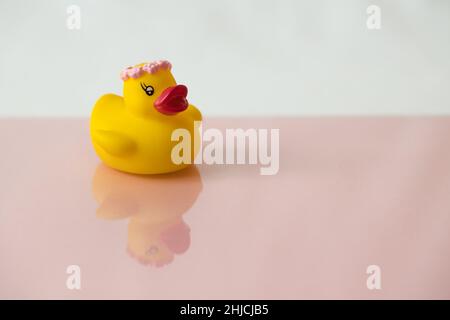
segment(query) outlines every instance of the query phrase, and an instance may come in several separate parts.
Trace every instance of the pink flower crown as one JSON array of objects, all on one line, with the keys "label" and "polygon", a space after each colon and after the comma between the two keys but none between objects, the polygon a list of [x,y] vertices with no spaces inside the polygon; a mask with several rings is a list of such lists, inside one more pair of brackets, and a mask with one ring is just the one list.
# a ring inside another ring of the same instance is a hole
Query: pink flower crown
[{"label": "pink flower crown", "polygon": [[166,70],[171,70],[172,66],[170,62],[166,60],[160,60],[148,63],[147,63],[137,66],[132,67],[132,65],[121,72],[120,76],[123,81],[125,81],[131,78],[135,79],[140,77],[145,73],[153,74],[157,72],[157,71],[161,69]]}]

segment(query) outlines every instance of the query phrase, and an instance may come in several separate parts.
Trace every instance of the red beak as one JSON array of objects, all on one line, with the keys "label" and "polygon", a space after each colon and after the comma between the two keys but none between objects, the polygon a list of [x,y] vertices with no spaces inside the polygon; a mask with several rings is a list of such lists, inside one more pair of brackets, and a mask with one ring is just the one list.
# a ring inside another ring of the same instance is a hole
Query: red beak
[{"label": "red beak", "polygon": [[182,85],[175,85],[177,86],[170,87],[164,90],[154,103],[154,107],[160,112],[166,115],[173,115],[183,111],[187,109],[188,105],[187,96],[188,90],[186,86]]}]

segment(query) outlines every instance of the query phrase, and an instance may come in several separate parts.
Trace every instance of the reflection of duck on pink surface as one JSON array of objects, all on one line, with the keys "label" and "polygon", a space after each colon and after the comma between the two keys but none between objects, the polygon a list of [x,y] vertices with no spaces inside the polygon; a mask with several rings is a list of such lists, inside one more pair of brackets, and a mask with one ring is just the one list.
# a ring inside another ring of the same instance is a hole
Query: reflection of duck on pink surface
[{"label": "reflection of duck on pink surface", "polygon": [[190,247],[190,229],[182,219],[182,215],[193,206],[202,188],[201,178],[197,168],[193,166],[181,171],[168,174],[151,176],[126,174],[109,168],[103,165],[99,165],[93,179],[93,190],[95,198],[98,203],[97,214],[99,218],[111,220],[129,218],[128,229],[128,239],[127,250],[130,255],[144,265],[163,266],[172,262],[175,254],[183,254]]}]

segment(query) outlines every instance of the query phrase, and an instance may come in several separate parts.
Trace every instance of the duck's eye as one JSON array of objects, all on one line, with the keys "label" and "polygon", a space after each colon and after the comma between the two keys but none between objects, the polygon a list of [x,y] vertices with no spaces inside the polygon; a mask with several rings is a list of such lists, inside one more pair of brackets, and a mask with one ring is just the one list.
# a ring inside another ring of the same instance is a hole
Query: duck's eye
[{"label": "duck's eye", "polygon": [[152,96],[154,93],[154,88],[150,85],[148,85],[148,86],[143,83],[141,83],[141,86],[142,88],[148,96]]}]

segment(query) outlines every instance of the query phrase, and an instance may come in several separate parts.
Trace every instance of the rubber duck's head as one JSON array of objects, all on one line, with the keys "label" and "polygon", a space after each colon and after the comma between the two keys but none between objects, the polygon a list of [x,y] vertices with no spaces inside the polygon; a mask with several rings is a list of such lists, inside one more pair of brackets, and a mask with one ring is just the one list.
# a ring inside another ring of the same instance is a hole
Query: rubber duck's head
[{"label": "rubber duck's head", "polygon": [[165,60],[161,60],[148,63],[143,63],[124,69],[120,75],[124,83],[123,91],[125,104],[129,111],[136,115],[144,117],[150,116],[161,115],[169,116],[177,114],[187,109],[188,103],[186,98],[188,91],[186,86],[177,84],[171,72],[171,63]]}]

